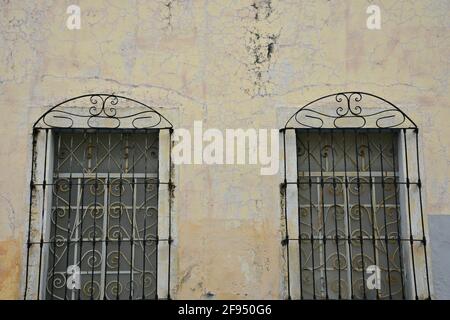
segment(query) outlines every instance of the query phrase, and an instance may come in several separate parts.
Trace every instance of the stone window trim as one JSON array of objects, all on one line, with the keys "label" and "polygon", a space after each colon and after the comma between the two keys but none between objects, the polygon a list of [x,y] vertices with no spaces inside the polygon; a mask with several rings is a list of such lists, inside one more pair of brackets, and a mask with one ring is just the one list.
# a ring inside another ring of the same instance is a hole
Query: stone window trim
[{"label": "stone window trim", "polygon": [[[291,108],[285,108],[279,111],[279,122],[283,127],[280,131],[280,157],[282,163],[280,172],[281,218],[281,250],[284,272],[282,276],[282,296],[287,299],[309,299],[301,292],[300,279],[299,251],[298,188],[297,145],[296,141],[299,130],[306,131],[346,130],[356,132],[372,129],[377,132],[391,131],[397,134],[399,200],[401,223],[402,243],[406,243],[402,251],[404,263],[405,289],[405,299],[431,299],[433,295],[430,255],[427,215],[423,213],[424,207],[424,200],[421,193],[422,185],[420,175],[423,170],[420,161],[420,137],[418,128],[412,120],[397,107],[390,102],[373,94],[361,92],[343,92],[322,97],[307,104],[299,110],[286,121],[286,116]],[[341,299],[352,299],[349,294]],[[315,299],[325,299],[319,295]]]},{"label": "stone window trim", "polygon": [[[53,174],[52,156],[55,130],[66,132],[73,132],[79,130],[87,132],[93,132],[105,130],[134,132],[158,131],[158,238],[168,241],[158,241],[157,274],[157,286],[156,290],[158,299],[170,299],[174,293],[176,272],[176,265],[173,261],[177,246],[175,234],[177,228],[173,203],[175,169],[171,162],[171,152],[173,145],[173,124],[157,110],[133,99],[113,94],[86,94],[65,101],[56,105],[40,116],[33,126],[32,135],[31,167],[29,205],[29,215],[26,228],[21,287],[24,299],[36,300],[45,299],[44,263],[45,243],[48,239],[49,233],[48,229],[49,209],[51,205],[50,192],[43,192],[42,186],[50,182]],[[175,115],[174,110],[168,112]]]}]

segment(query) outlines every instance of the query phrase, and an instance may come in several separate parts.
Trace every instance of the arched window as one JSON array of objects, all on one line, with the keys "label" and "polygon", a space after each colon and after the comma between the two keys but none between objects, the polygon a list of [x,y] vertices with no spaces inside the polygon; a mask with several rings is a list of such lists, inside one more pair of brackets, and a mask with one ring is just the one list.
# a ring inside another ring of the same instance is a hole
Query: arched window
[{"label": "arched window", "polygon": [[419,137],[417,126],[409,117],[393,104],[375,95],[361,92],[344,92],[323,97],[305,105],[290,118],[282,130],[284,149],[284,180],[282,184],[284,223],[284,239],[281,244],[285,247],[286,267],[286,286],[288,298],[303,299],[422,299],[431,298],[428,267],[426,217],[424,217],[421,190]]},{"label": "arched window", "polygon": [[32,165],[24,299],[147,299],[170,298],[171,212],[172,171],[170,162],[172,123],[153,108],[135,100],[117,95],[99,94],[89,94],[70,99],[51,108],[36,121],[33,128],[33,161]]}]

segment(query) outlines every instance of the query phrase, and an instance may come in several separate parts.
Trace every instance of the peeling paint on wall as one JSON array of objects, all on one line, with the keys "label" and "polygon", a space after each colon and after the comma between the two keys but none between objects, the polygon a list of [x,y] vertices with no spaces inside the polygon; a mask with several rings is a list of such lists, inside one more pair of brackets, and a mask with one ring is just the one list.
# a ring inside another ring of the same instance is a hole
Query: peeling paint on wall
[{"label": "peeling paint on wall", "polygon": [[0,242],[0,299],[14,299],[18,298],[19,294],[19,285],[20,281],[19,277],[20,271],[21,251],[22,253],[20,242],[15,240],[4,240]]},{"label": "peeling paint on wall", "polygon": [[[383,21],[381,30],[374,31],[366,29],[367,1],[257,1],[169,1],[79,0],[82,23],[81,30],[67,30],[66,2],[53,1],[1,1],[0,6],[0,107],[4,120],[0,129],[0,203],[0,297],[19,298],[28,206],[32,123],[51,106],[74,96],[91,92],[118,93],[158,107],[175,118],[178,127],[192,129],[193,121],[200,120],[209,128],[279,128],[302,105],[324,95],[340,91],[359,90],[375,93],[399,105],[419,125],[423,155],[424,213],[449,215],[449,160],[450,130],[447,122],[450,117],[450,40],[449,1],[389,0],[380,5]],[[184,165],[176,167],[177,180],[173,203],[176,213],[176,280],[173,290],[176,298],[236,299],[284,298],[285,264],[281,243],[282,217],[280,206],[280,176],[260,177],[258,169],[250,166],[214,166]],[[279,117],[280,107],[287,112]]]}]

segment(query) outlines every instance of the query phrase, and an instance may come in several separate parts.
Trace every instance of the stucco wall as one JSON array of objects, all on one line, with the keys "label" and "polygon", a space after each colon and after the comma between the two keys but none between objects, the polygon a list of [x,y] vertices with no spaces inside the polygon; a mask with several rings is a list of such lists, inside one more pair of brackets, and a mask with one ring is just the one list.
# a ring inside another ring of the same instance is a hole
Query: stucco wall
[{"label": "stucco wall", "polygon": [[448,253],[450,246],[450,235],[448,231],[450,227],[450,215],[434,215],[429,217],[429,223],[433,260],[432,266],[434,278],[434,290],[436,298],[450,300],[450,278],[449,274],[450,266],[450,254]]},{"label": "stucco wall", "polygon": [[[446,0],[422,1],[376,1],[381,9],[381,30],[368,30],[366,8],[372,1],[250,1],[2,1],[0,13],[0,104],[2,119],[0,132],[0,298],[19,298],[28,208],[32,124],[47,108],[70,97],[93,92],[118,93],[144,102],[179,109],[179,126],[192,130],[193,120],[202,120],[205,128],[279,128],[276,108],[296,108],[320,96],[341,91],[361,90],[379,95],[401,107],[419,125],[422,147],[425,213],[429,215],[450,215],[449,182],[450,100],[449,96],[450,40],[450,2]],[[176,197],[177,240],[175,298],[279,298],[283,296],[282,273],[283,266],[280,230],[280,176],[260,176],[258,166],[214,166],[184,165],[177,168],[178,181]],[[81,6],[82,30],[68,30],[66,9],[71,3]],[[445,256],[448,262],[449,250],[432,251],[433,260]],[[432,228],[432,232],[449,232],[440,228]],[[442,272],[435,279],[449,278]],[[433,269],[437,274],[446,268]]]}]

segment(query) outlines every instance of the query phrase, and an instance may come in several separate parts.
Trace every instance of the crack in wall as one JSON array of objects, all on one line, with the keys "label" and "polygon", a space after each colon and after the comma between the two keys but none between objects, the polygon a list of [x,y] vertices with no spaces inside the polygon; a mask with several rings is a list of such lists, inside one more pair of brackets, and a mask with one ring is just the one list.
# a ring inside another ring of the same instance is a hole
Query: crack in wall
[{"label": "crack in wall", "polygon": [[163,22],[164,21],[166,25],[165,28],[171,31],[172,31],[173,27],[172,22],[173,14],[172,10],[173,8],[174,2],[175,1],[171,0],[164,3],[165,10],[166,12],[163,18]]}]

